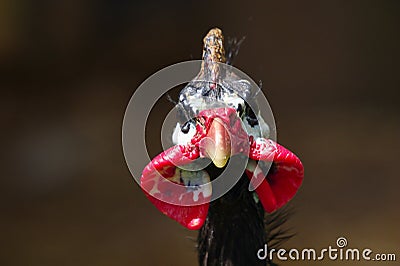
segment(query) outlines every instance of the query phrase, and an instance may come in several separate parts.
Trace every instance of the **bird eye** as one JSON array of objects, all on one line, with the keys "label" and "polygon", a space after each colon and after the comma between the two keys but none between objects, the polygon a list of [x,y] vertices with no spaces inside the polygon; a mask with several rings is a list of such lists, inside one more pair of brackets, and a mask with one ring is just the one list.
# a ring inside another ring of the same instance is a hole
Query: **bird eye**
[{"label": "bird eye", "polygon": [[246,119],[248,123],[251,127],[253,127],[257,125],[258,125],[258,121],[256,116],[251,107],[249,106],[247,106],[246,111]]},{"label": "bird eye", "polygon": [[244,110],[242,104],[239,103],[237,109],[236,108],[239,117],[241,117],[243,113]]},{"label": "bird eye", "polygon": [[194,119],[190,119],[192,120],[187,121],[182,125],[178,122],[172,134],[172,142],[175,144],[181,144],[183,145],[191,141],[196,132],[196,123]]},{"label": "bird eye", "polygon": [[190,128],[190,121],[187,121],[186,124],[185,122],[181,128],[181,132],[185,134],[187,134],[189,132]]}]

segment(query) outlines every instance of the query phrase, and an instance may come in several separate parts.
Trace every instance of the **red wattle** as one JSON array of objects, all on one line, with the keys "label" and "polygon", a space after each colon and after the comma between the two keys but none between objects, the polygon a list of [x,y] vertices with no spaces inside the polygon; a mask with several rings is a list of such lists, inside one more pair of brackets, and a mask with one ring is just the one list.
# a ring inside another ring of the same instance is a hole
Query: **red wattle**
[{"label": "red wattle", "polygon": [[256,189],[257,194],[266,212],[272,212],[281,207],[293,198],[301,184],[304,176],[304,168],[299,158],[293,153],[287,149],[271,140],[260,138],[253,142],[250,149],[249,158],[255,160],[260,161],[273,162],[273,166],[265,178],[260,168],[253,166],[252,171],[247,170],[246,172],[251,181],[259,185],[260,178],[262,178],[261,184]]},{"label": "red wattle", "polygon": [[[193,152],[188,153],[184,146],[176,145],[158,155],[147,165],[143,171],[140,183],[141,187],[151,202],[164,214],[175,220],[189,229],[197,230],[202,226],[207,216],[209,204],[211,196],[211,185],[204,187],[196,187],[197,191],[190,187],[182,183],[181,172],[176,166],[185,165],[193,161]],[[209,179],[203,182],[208,183]]]}]

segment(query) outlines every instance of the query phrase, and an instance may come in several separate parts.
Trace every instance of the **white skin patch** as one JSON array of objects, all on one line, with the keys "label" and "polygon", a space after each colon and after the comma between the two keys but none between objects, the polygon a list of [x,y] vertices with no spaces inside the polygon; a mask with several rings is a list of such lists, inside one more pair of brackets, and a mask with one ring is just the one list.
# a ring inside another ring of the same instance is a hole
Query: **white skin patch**
[{"label": "white skin patch", "polygon": [[251,181],[249,185],[249,191],[252,191],[256,189],[265,179],[265,175],[262,169],[262,163],[264,162],[252,160],[250,159],[248,162],[246,169],[252,173]]},{"label": "white skin patch", "polygon": [[[211,197],[212,193],[212,187],[210,182],[210,178],[207,172],[202,170],[200,171],[189,171],[180,169],[176,167],[172,176],[167,178],[161,177],[164,173],[164,169],[159,172],[157,171],[151,173],[148,180],[154,182],[148,194],[158,198],[163,198],[164,195],[169,199],[171,195],[175,195],[176,201],[174,201],[174,204],[180,204],[184,205],[191,204],[199,202],[201,204],[203,203],[200,197],[202,194],[204,201]],[[174,182],[178,187],[165,186],[169,182]],[[178,183],[183,183],[185,189],[182,191],[182,186]],[[191,200],[188,202],[188,195]],[[161,186],[163,189],[159,190]]]},{"label": "white skin patch", "polygon": [[[246,103],[241,97],[234,93],[223,93],[221,96],[221,100],[214,103],[214,106],[210,106],[210,102],[205,100],[205,98],[199,97],[195,94],[196,95],[188,95],[186,101],[190,103],[192,110],[196,113],[202,110],[209,109],[213,107],[219,107],[223,106],[233,108],[238,111],[240,105],[242,109],[246,108]],[[253,136],[255,139],[260,138],[264,138],[268,139],[270,135],[270,129],[268,125],[261,116],[259,112],[257,116],[258,123],[257,125],[251,126],[247,120],[246,116],[243,111],[243,113],[240,118],[242,121],[242,126],[249,136]],[[182,125],[178,122],[172,134],[172,140],[175,145],[179,144],[183,145],[188,143],[192,139],[196,132],[195,123],[190,123],[189,131],[187,133],[183,133],[181,129]],[[182,100],[183,96],[179,99]]]},{"label": "white skin patch", "polygon": [[186,185],[187,191],[193,192],[193,201],[196,202],[199,200],[199,196],[202,192],[204,198],[211,197],[212,191],[212,187],[210,183],[210,178],[207,172],[205,171],[188,171],[179,169],[179,171],[175,171],[180,173],[180,178],[182,182]]},{"label": "white skin patch", "polygon": [[176,145],[184,145],[191,141],[196,132],[196,129],[194,124],[193,123],[189,123],[190,125],[189,130],[186,134],[182,132],[181,127],[183,126],[178,122],[173,132],[172,136],[172,140],[175,146]]},{"label": "white skin patch", "polygon": [[[197,113],[203,110],[212,108],[213,107],[231,107],[237,110],[237,109],[240,103],[244,109],[245,103],[243,99],[238,95],[234,93],[222,93],[221,97],[219,100],[212,103],[206,98],[202,97],[200,97],[196,94],[192,95],[187,95],[186,97],[186,101],[191,104],[189,104],[194,113]],[[182,100],[184,96],[182,96],[180,100]]]},{"label": "white skin patch", "polygon": [[245,104],[243,99],[239,97],[235,94],[224,94],[222,98],[223,102],[228,104],[229,107],[232,107],[236,109],[236,111],[239,105],[240,103],[244,109]]},{"label": "white skin patch", "polygon": [[244,129],[249,136],[253,136],[255,139],[260,138],[269,138],[270,132],[270,128],[260,115],[257,116],[258,121],[258,125],[250,126],[246,118],[243,118]]}]

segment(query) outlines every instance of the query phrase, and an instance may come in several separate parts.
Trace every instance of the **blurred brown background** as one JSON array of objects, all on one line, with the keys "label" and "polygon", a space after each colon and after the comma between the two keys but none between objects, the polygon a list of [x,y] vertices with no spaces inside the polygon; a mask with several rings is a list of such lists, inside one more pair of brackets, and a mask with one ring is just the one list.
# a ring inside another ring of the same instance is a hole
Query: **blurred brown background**
[{"label": "blurred brown background", "polygon": [[[200,58],[203,35],[212,27],[220,26],[228,37],[247,37],[234,64],[255,79],[263,81],[263,88],[274,112],[278,130],[278,141],[297,153],[305,164],[306,174],[303,186],[291,204],[296,210],[288,225],[298,234],[284,246],[321,249],[334,244],[338,236],[346,236],[350,247],[370,248],[376,252],[394,252],[400,261],[399,165],[400,133],[399,112],[400,58],[399,47],[400,3],[396,1],[249,1],[192,1],[23,1],[2,0],[0,4],[0,40],[2,169],[0,183],[1,206],[0,265],[197,265],[193,239],[197,233],[188,231],[158,212],[145,197],[131,177],[124,161],[121,143],[121,126],[125,108],[136,87],[150,75],[165,66],[181,61]],[[346,263],[325,261],[326,265],[340,265]],[[151,137],[157,142],[158,132],[152,132]],[[311,265],[297,262],[281,264]],[[159,147],[149,147],[154,152],[159,152]]]}]

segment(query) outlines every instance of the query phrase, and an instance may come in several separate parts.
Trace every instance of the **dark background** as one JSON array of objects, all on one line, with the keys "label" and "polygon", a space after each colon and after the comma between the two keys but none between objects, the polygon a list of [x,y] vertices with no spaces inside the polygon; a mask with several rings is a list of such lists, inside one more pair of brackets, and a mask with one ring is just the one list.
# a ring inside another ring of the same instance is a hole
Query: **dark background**
[{"label": "dark background", "polygon": [[[0,4],[1,136],[0,265],[195,265],[196,257],[193,239],[196,235],[159,213],[146,198],[132,178],[124,161],[121,142],[121,127],[125,108],[136,87],[150,75],[161,68],[180,61],[200,58],[203,35],[214,26],[222,28],[226,36],[247,37],[234,64],[257,81],[261,81],[275,115],[278,132],[278,141],[298,154],[305,166],[305,178],[302,188],[291,203],[296,211],[288,224],[297,235],[283,246],[288,247],[323,249],[334,244],[338,236],[346,236],[350,247],[370,248],[376,252],[396,253],[400,260],[399,166],[400,132],[399,114],[400,68],[399,38],[400,6],[398,1],[254,1],[142,1],[22,1],[2,0]],[[158,132],[152,132],[151,137],[158,141]],[[345,262],[324,262],[339,266]],[[158,153],[158,147],[149,147]]]}]

